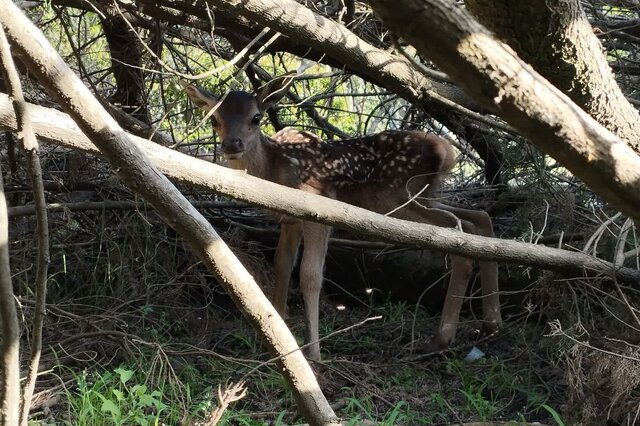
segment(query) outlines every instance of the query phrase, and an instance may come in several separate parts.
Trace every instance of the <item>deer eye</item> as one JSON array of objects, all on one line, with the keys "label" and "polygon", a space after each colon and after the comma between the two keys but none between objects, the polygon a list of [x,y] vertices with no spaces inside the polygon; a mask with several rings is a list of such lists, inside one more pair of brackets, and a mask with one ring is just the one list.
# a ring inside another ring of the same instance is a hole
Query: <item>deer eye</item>
[{"label": "deer eye", "polygon": [[259,125],[262,118],[262,114],[258,113],[254,115],[251,121],[251,124],[258,125]]}]

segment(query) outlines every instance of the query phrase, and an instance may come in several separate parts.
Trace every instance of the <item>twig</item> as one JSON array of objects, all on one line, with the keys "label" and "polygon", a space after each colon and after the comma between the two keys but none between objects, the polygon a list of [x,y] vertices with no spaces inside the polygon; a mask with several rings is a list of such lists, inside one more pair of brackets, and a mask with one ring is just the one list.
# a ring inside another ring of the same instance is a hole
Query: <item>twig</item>
[{"label": "twig", "polygon": [[168,72],[174,75],[187,80],[200,80],[217,74],[234,65],[246,56],[251,48],[263,37],[271,30],[267,26],[232,59],[220,67],[218,67],[196,75],[184,74],[174,69],[164,62],[146,43],[140,36],[134,27],[124,15],[117,4],[115,5],[118,12],[129,28],[139,39],[142,45],[153,58]]},{"label": "twig", "polygon": [[211,413],[204,426],[214,426],[218,424],[224,413],[231,403],[235,402],[243,398],[247,395],[247,389],[244,381],[240,381],[240,382],[233,384],[226,388],[224,392],[222,392],[220,387],[218,387],[218,395],[219,405]]},{"label": "twig", "polygon": [[[367,249],[378,250],[384,250],[395,246],[392,244],[381,242],[340,238],[330,237],[328,241],[330,245],[344,246],[347,247]],[[275,236],[279,235],[279,231],[276,229],[267,229],[249,225],[229,219],[225,222],[234,227],[242,229],[254,234]]]},{"label": "twig", "polygon": [[616,248],[614,254],[614,258],[612,263],[617,266],[622,266],[625,260],[625,255],[624,251],[627,237],[629,233],[632,228],[633,222],[631,218],[627,218],[622,227],[618,238],[616,244]]},{"label": "twig", "polygon": [[[59,203],[52,203],[46,206],[48,212],[72,211],[107,210],[126,210],[152,208],[147,203],[130,201],[97,201],[95,202]],[[242,203],[230,201],[192,201],[193,206],[203,208],[236,209],[251,209],[255,207]],[[9,218],[24,216],[32,215],[37,211],[33,205],[9,207],[8,212]]]},{"label": "twig", "polygon": [[[318,342],[321,342],[336,335],[344,333],[361,326],[370,321],[382,319],[382,316],[373,316],[375,317],[370,317],[350,326],[335,331],[322,337],[316,341],[309,342],[304,345],[295,350],[302,350]],[[259,364],[249,371],[243,376],[243,381],[256,371],[264,366],[272,363],[282,357],[285,357],[291,354],[293,352],[290,352],[267,360]]]},{"label": "twig", "polygon": [[596,251],[597,243],[608,226],[609,224],[614,223],[617,218],[621,216],[620,211],[613,216],[608,219],[602,223],[589,239],[586,243],[582,251],[586,253],[590,250],[591,246],[594,245],[593,252],[593,256],[596,257],[597,255]]},{"label": "twig", "polygon": [[615,357],[617,357],[635,362],[640,364],[640,358],[634,357],[629,356],[599,348],[592,345],[589,342],[581,341],[571,336],[564,332],[561,325],[559,320],[555,320],[548,323],[551,329],[551,331],[544,336],[549,337],[556,336],[560,335],[579,345],[593,350],[602,353]]},{"label": "twig", "polygon": [[447,400],[446,398],[442,398],[442,401],[451,412],[455,418],[456,418],[457,422],[456,424],[459,426],[464,426],[464,424],[461,418],[451,405]]}]

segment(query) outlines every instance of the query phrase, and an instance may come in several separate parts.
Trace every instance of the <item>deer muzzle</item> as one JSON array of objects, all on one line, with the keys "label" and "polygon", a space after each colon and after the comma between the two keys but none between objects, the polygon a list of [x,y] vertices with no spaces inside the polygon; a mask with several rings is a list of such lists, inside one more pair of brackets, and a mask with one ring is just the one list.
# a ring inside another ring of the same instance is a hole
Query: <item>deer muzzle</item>
[{"label": "deer muzzle", "polygon": [[244,153],[245,149],[242,139],[238,138],[225,138],[221,144],[222,151],[227,159],[240,159]]}]

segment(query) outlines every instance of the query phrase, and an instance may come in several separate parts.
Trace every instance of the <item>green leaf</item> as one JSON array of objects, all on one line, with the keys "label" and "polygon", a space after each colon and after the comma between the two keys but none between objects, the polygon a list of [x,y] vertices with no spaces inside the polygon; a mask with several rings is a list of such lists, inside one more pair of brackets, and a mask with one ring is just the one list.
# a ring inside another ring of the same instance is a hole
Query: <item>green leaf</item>
[{"label": "green leaf", "polygon": [[134,420],[137,425],[142,426],[147,426],[149,425],[149,421],[145,418],[140,416],[135,416]]},{"label": "green leaf", "polygon": [[139,385],[136,385],[132,387],[131,392],[134,395],[139,397],[140,396],[146,394],[147,390],[147,386],[143,384]]},{"label": "green leaf", "polygon": [[549,413],[556,422],[558,426],[565,426],[565,425],[557,411],[550,406],[546,404],[542,404],[541,407]]},{"label": "green leaf", "polygon": [[145,407],[156,406],[159,401],[155,398],[150,395],[146,394],[139,396],[139,404]]},{"label": "green leaf", "polygon": [[114,370],[119,376],[122,384],[126,384],[126,382],[130,380],[134,373],[135,372],[131,370],[127,370],[120,368],[118,368]]},{"label": "green leaf", "polygon": [[112,392],[116,398],[117,401],[119,402],[123,401],[124,397],[124,393],[121,391],[117,389],[112,389]]},{"label": "green leaf", "polygon": [[117,422],[118,424],[118,421],[121,417],[121,413],[119,408],[114,402],[110,400],[104,399],[102,404],[101,407],[101,411],[104,412],[109,412],[111,415],[113,420]]}]

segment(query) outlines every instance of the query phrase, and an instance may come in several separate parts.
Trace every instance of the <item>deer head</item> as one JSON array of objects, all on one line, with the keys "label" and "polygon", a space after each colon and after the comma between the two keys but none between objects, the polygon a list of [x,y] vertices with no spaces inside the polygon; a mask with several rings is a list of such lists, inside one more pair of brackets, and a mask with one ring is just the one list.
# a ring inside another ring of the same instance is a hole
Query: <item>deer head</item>
[{"label": "deer head", "polygon": [[288,88],[294,80],[292,75],[287,75],[276,78],[260,88],[255,95],[241,91],[232,91],[221,97],[217,96],[206,90],[190,85],[183,85],[189,97],[197,106],[205,111],[210,115],[213,128],[221,139],[221,148],[223,153],[228,160],[240,160],[246,154],[256,150],[261,141],[260,125],[264,112],[275,104],[285,95]]}]

